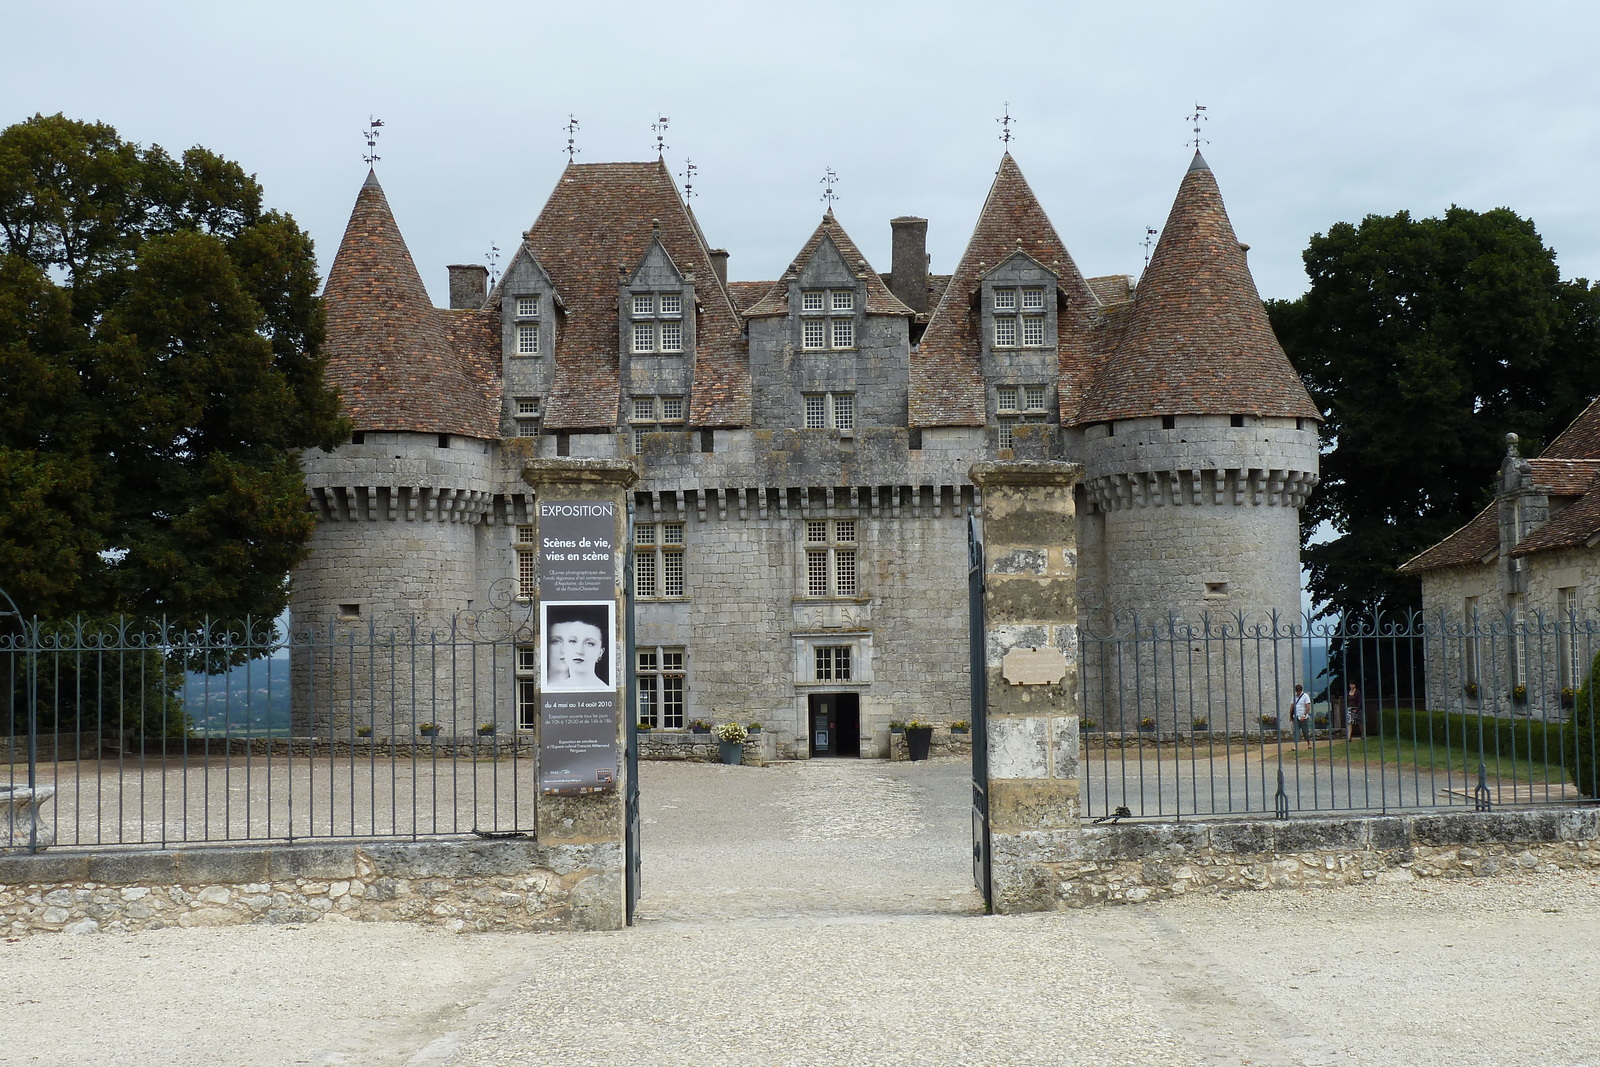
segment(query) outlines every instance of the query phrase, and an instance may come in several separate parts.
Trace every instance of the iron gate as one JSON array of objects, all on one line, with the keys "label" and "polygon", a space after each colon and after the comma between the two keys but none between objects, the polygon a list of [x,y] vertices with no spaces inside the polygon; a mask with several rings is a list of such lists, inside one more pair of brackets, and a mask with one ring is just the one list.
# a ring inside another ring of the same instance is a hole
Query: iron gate
[{"label": "iron gate", "polygon": [[973,866],[974,883],[982,895],[986,909],[992,910],[992,890],[990,872],[990,838],[987,757],[987,736],[986,647],[984,597],[984,556],[975,513],[968,511],[969,560],[968,590],[969,596],[969,650],[971,693]]}]

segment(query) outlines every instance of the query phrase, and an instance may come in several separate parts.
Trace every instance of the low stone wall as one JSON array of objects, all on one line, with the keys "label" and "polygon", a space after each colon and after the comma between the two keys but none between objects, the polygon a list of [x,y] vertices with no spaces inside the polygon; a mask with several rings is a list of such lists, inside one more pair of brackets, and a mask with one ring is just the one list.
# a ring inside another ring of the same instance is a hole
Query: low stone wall
[{"label": "low stone wall", "polygon": [[[639,755],[641,760],[720,763],[720,742],[713,733],[698,734],[688,731],[653,730],[639,733]],[[743,745],[743,761],[744,765],[761,766],[769,759],[766,753],[768,735],[764,732],[749,738]]]},{"label": "low stone wall", "polygon": [[[538,749],[531,731],[488,735],[469,734],[426,737],[412,735],[360,737],[352,734],[266,738],[157,738],[123,741],[71,734],[75,740],[58,748],[40,735],[39,763],[91,759],[172,759],[212,757],[309,758],[446,758],[490,759],[532,757]],[[26,763],[25,740],[22,749],[11,748],[12,763]],[[6,750],[0,747],[0,762],[4,762]]]},{"label": "low stone wall", "polygon": [[1600,809],[1562,809],[1443,813],[1276,821],[1265,818],[1090,826],[1078,831],[1044,831],[998,837],[993,841],[996,911],[1005,912],[1060,910],[1104,903],[1133,903],[1197,892],[1316,888],[1424,878],[1484,877],[1527,870],[1600,869]]},{"label": "low stone wall", "polygon": [[529,840],[475,840],[85,853],[58,852],[0,857],[0,931],[11,937],[44,930],[77,933],[258,923],[281,924],[326,921],[408,921],[455,930],[617,929],[624,925],[621,847],[615,843],[545,846]]}]

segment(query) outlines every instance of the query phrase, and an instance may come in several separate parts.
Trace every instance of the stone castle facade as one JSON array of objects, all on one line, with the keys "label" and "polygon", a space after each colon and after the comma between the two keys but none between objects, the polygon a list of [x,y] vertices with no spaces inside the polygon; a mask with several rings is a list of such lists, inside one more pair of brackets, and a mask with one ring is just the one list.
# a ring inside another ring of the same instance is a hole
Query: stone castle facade
[{"label": "stone castle facade", "polygon": [[[432,306],[375,174],[362,187],[326,286],[328,373],[355,431],[345,447],[304,457],[309,498],[319,521],[308,560],[292,576],[296,623],[326,627],[438,625],[514,609],[532,574],[532,492],[520,475],[529,457],[638,457],[633,560],[640,717],[666,728],[697,719],[761,721],[783,754],[813,755],[818,721],[833,723],[826,754],[885,755],[891,720],[968,718],[967,546],[972,464],[999,459],[1065,459],[1085,466],[1077,502],[1079,622],[1094,628],[1124,616],[1279,611],[1293,619],[1299,612],[1299,509],[1316,483],[1318,413],[1273,336],[1211,170],[1196,152],[1143,279],[1083,277],[1010,154],[1004,156],[964,254],[949,275],[930,273],[922,218],[892,219],[892,269],[876,272],[830,210],[778,280],[728,281],[728,254],[710,244],[663,163],[570,164],[493,288],[482,267],[450,267],[450,309]],[[502,727],[531,726],[537,698],[525,655],[504,653],[452,673],[446,687],[477,703],[457,729],[484,719],[484,693]],[[319,682],[302,664],[296,680],[314,717],[351,715],[336,668]],[[377,717],[442,717],[387,698]]]}]

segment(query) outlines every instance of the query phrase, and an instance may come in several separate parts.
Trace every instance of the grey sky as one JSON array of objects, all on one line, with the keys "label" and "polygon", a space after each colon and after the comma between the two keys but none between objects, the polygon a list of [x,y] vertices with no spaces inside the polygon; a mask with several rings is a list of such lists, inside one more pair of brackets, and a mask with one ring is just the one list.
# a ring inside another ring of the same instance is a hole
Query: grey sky
[{"label": "grey sky", "polygon": [[11,4],[0,20],[8,42],[0,69],[0,125],[40,112],[112,122],[127,139],[177,150],[199,143],[241,162],[314,235],[325,272],[365,172],[359,133],[371,113],[386,121],[378,172],[426,283],[442,303],[447,262],[481,262],[492,240],[508,250],[535,217],[565,163],[563,122],[578,115],[580,163],[653,158],[651,121],[670,115],[667,160],[676,174],[691,157],[700,169],[693,206],[710,240],[731,249],[731,278],[776,278],[817,223],[824,167],[840,174],[838,217],[879,271],[888,269],[889,217],[925,215],[935,271],[954,268],[1002,152],[996,120],[1007,100],[1018,121],[1013,152],[1085,274],[1138,273],[1144,226],[1161,226],[1188,161],[1186,114],[1197,100],[1209,108],[1204,145],[1264,296],[1294,296],[1305,289],[1300,255],[1310,234],[1371,213],[1507,206],[1535,220],[1567,276],[1600,276],[1600,221],[1594,179],[1600,171],[1600,6],[1588,3],[965,3],[661,4],[488,3],[450,8],[438,3],[118,3]]}]

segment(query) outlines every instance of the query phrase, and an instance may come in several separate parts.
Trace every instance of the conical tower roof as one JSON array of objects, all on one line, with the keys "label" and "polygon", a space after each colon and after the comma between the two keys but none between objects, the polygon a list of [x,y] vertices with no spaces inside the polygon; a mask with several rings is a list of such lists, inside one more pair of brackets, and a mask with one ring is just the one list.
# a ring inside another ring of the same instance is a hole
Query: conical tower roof
[{"label": "conical tower roof", "polygon": [[[914,316],[916,312],[894,296],[879,274],[871,268],[857,246],[838,222],[830,207],[793,262],[795,269],[803,270],[815,255],[825,238],[831,240],[846,265],[852,270],[864,273],[865,280],[864,312],[875,314]],[[789,313],[789,284],[787,277],[775,283],[763,298],[743,312],[747,318],[785,315]]]},{"label": "conical tower roof", "polygon": [[1057,286],[1066,301],[1058,320],[1063,393],[1081,376],[1078,361],[1084,356],[1083,334],[1099,305],[1011,154],[1005,153],[968,245],[931,317],[910,365],[910,421],[912,426],[984,425],[986,409],[981,361],[980,312],[973,298],[984,274],[1020,250],[1057,274]]},{"label": "conical tower roof", "polygon": [[1152,259],[1139,284],[1127,328],[1103,370],[1099,373],[1077,418],[1079,424],[1160,415],[1193,414],[1248,414],[1277,417],[1322,418],[1274,335],[1211,170],[1198,150],[1183,180]]},{"label": "conical tower roof", "polygon": [[499,419],[491,398],[449,343],[442,314],[432,305],[375,174],[370,172],[361,189],[325,286],[327,381],[340,390],[343,412],[357,430],[447,433],[486,439],[499,437]]}]

